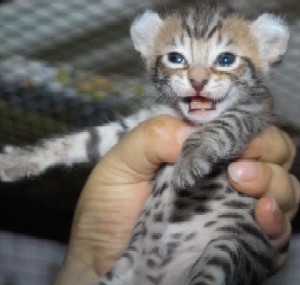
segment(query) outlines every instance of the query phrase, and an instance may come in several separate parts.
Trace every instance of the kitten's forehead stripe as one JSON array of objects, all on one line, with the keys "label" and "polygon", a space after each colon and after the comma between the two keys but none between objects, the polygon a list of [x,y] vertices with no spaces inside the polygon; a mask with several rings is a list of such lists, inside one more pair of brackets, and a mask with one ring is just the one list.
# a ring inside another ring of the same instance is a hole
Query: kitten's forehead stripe
[{"label": "kitten's forehead stripe", "polygon": [[217,24],[214,25],[208,33],[207,37],[207,41],[208,40],[218,31],[222,28],[223,23],[220,19],[217,23]]},{"label": "kitten's forehead stripe", "polygon": [[188,17],[182,17],[181,20],[181,27],[184,32],[185,30],[187,34],[191,39],[194,35],[189,23],[188,22]]},{"label": "kitten's forehead stripe", "polygon": [[232,14],[232,11],[229,9],[219,5],[216,3],[203,2],[193,7],[184,9],[177,14],[172,15],[173,17],[178,18],[181,24],[181,28],[191,37],[198,39],[201,38],[205,38],[209,39],[222,25],[222,20],[227,18],[228,16]]}]

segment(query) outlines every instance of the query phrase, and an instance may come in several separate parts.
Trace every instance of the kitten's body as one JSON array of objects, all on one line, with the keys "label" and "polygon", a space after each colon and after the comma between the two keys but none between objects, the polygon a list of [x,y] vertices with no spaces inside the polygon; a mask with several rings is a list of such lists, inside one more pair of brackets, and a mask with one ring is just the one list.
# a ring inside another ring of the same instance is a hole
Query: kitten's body
[{"label": "kitten's body", "polygon": [[144,120],[162,114],[169,114],[194,123],[200,128],[186,141],[179,159],[175,165],[162,166],[153,181],[153,191],[137,224],[128,250],[112,269],[97,284],[147,285],[152,284],[174,285],[179,284],[202,285],[217,284],[221,285],[260,284],[273,271],[280,253],[274,249],[256,224],[253,215],[255,199],[239,194],[230,187],[226,175],[226,165],[238,156],[250,140],[272,122],[272,109],[270,95],[263,82],[272,64],[278,61],[285,52],[288,39],[288,31],[283,21],[266,13],[253,22],[248,21],[213,1],[206,1],[195,7],[171,14],[162,20],[155,12],[147,11],[132,24],[131,33],[135,47],[143,57],[161,96],[158,103],[133,115],[115,122],[79,133],[51,140],[46,140],[39,145],[31,148],[7,148],[7,153],[0,155],[0,176],[2,180],[12,181],[27,176],[37,174],[51,166],[59,164],[71,165],[75,163],[92,161],[106,153],[123,135]]}]

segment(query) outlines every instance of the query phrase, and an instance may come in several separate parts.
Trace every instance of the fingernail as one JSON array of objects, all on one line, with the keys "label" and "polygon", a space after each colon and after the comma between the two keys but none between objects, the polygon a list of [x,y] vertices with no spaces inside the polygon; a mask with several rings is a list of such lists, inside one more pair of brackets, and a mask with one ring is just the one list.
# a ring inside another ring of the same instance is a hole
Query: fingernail
[{"label": "fingernail", "polygon": [[185,125],[186,126],[181,127],[178,134],[178,140],[181,144],[182,143],[196,131],[196,128],[191,126]]},{"label": "fingernail", "polygon": [[271,209],[272,213],[276,215],[277,216],[281,216],[282,214],[282,213],[276,201],[272,198],[270,198],[272,204],[272,208]]},{"label": "fingernail", "polygon": [[[289,224],[286,217],[285,216],[277,203],[273,198],[269,198],[272,200],[272,212],[274,216],[275,221],[276,221],[280,226],[278,230],[277,236],[282,234],[282,233],[286,232],[287,228],[288,228]],[[273,237],[274,239],[274,236]]]},{"label": "fingernail", "polygon": [[238,183],[241,182],[249,182],[254,180],[258,178],[260,173],[260,170],[257,164],[253,162],[236,162],[229,165],[228,170],[229,175],[232,180]]},{"label": "fingernail", "polygon": [[265,197],[261,199],[266,199],[265,205],[265,209],[269,211],[273,216],[270,221],[269,220],[272,230],[272,231],[268,233],[269,238],[273,240],[277,239],[281,235],[286,232],[289,225],[285,216],[281,210],[278,204],[273,198],[269,197]]},{"label": "fingernail", "polygon": [[270,212],[275,215],[276,219],[277,218],[282,216],[282,213],[277,203],[273,198],[269,197],[265,197],[261,199],[264,199],[264,208]]}]

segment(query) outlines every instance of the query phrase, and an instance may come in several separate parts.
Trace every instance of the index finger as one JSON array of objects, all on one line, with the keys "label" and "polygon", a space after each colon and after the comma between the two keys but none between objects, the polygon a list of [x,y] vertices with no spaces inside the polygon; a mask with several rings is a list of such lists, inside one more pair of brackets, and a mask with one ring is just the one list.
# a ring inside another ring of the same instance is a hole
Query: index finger
[{"label": "index finger", "polygon": [[265,130],[257,137],[251,141],[242,155],[242,158],[253,159],[263,162],[267,162],[277,164],[282,166],[286,169],[290,169],[295,157],[296,152],[296,148],[294,143],[288,135],[284,132],[274,126],[270,126]]}]

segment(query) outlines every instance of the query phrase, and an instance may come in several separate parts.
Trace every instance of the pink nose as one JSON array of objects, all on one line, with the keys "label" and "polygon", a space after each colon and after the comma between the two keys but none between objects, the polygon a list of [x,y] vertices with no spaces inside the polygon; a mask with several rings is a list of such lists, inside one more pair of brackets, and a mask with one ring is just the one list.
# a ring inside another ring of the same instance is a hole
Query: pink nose
[{"label": "pink nose", "polygon": [[207,84],[208,80],[200,80],[190,79],[190,82],[193,88],[196,92],[198,92],[202,91],[205,85]]}]

